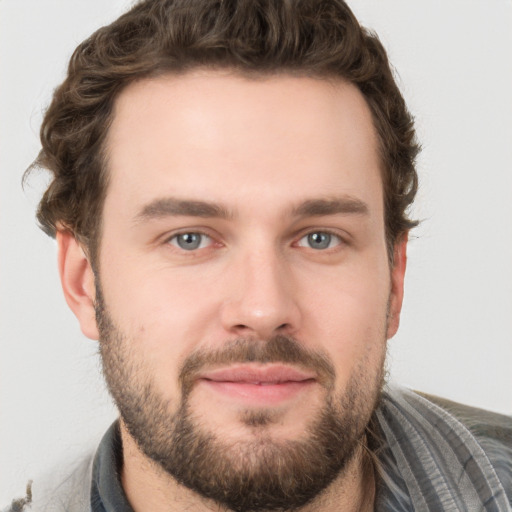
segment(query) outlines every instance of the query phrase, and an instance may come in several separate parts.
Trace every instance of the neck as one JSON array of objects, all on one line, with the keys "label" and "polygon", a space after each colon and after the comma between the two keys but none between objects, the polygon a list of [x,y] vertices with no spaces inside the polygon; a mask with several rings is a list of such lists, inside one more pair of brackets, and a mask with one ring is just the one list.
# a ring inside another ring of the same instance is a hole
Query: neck
[{"label": "neck", "polygon": [[[121,473],[121,482],[129,502],[135,512],[150,510],[157,512],[167,512],[171,509],[177,512],[193,510],[197,512],[229,512],[226,508],[201,496],[180,484],[157,464],[144,455],[121,422],[121,434],[123,446],[123,465]],[[340,475],[316,498],[300,509],[294,509],[298,512],[336,512],[340,510],[359,512],[365,512],[373,510],[375,491],[375,482],[372,464],[367,455],[365,446],[361,444]]]}]

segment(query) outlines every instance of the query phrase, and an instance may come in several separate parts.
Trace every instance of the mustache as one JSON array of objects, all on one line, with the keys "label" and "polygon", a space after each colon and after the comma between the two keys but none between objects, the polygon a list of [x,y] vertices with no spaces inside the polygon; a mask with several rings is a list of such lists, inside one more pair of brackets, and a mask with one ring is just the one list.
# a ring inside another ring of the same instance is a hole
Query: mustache
[{"label": "mustache", "polygon": [[239,338],[225,343],[221,348],[213,350],[200,349],[186,358],[180,369],[179,379],[184,397],[188,396],[194,385],[199,373],[209,367],[216,366],[226,366],[243,363],[282,363],[294,365],[306,370],[312,370],[317,374],[319,383],[329,390],[333,387],[335,376],[335,367],[326,354],[305,348],[302,344],[292,337],[283,335],[276,335],[267,341],[251,338]]}]

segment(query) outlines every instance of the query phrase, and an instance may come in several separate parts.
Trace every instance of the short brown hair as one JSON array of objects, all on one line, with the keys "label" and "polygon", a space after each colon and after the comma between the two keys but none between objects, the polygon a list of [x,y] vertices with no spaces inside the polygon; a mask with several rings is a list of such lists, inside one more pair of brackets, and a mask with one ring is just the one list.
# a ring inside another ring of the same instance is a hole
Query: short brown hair
[{"label": "short brown hair", "polygon": [[54,177],[40,201],[37,216],[43,230],[54,237],[57,229],[68,229],[86,246],[94,263],[97,252],[101,228],[101,215],[108,179],[103,147],[111,121],[114,101],[124,87],[137,80],[169,72],[180,73],[199,67],[230,68],[245,74],[268,75],[282,72],[310,76],[343,79],[355,85],[364,96],[370,108],[379,138],[383,172],[386,237],[389,255],[391,259],[395,240],[418,223],[408,218],[406,210],[414,199],[418,182],[414,163],[418,150],[412,119],[393,77],[385,51],[376,35],[361,27],[348,6],[341,0],[143,0],[110,25],[101,28],[77,47],[70,61],[67,78],[55,92],[41,127],[42,150],[32,166],[43,167],[51,171]]}]

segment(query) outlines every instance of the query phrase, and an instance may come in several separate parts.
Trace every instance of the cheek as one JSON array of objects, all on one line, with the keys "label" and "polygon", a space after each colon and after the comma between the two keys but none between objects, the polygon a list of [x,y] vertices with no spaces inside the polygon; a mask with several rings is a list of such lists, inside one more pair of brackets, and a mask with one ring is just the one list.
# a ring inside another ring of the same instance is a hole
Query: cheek
[{"label": "cheek", "polygon": [[151,373],[156,377],[155,381],[165,389],[175,386],[179,369],[185,358],[201,344],[213,339],[214,334],[218,338],[216,318],[215,294],[209,293],[212,288],[210,284],[201,278],[194,279],[189,273],[171,272],[162,266],[153,266],[148,270],[136,261],[118,259],[116,267],[105,266],[102,279],[105,302],[114,321],[122,330],[130,340],[134,351]]},{"label": "cheek", "polygon": [[[309,292],[305,295],[304,308],[307,313],[305,339],[316,339],[316,344],[324,349],[332,359],[337,369],[338,378],[346,382],[354,367],[366,360],[373,366],[379,365],[386,345],[386,327],[390,285],[389,276],[385,268],[381,273],[373,271],[357,272],[340,272],[336,275],[322,281],[316,279],[316,287],[309,287]],[[320,282],[324,283],[321,287]]]},{"label": "cheek", "polygon": [[192,327],[198,323],[191,319],[196,315],[197,310],[201,310],[207,302],[209,285],[205,285],[204,279],[195,273],[168,268],[165,264],[149,264],[136,258],[117,259],[116,265],[105,265],[105,271],[101,271],[105,298],[114,316],[122,318],[125,324],[137,329],[141,324],[148,328],[154,329],[161,325],[164,330],[172,326],[181,327],[185,325]]}]

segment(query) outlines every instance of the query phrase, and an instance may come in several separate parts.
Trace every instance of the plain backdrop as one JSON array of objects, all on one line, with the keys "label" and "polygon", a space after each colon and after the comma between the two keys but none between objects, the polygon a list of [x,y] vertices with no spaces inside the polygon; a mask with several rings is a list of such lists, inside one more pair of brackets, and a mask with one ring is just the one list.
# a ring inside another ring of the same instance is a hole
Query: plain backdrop
[{"label": "plain backdrop", "polygon": [[[418,134],[424,148],[418,163],[422,186],[413,214],[424,221],[411,237],[405,301],[400,332],[390,343],[389,366],[391,379],[410,387],[512,415],[512,22],[511,0],[354,0],[350,4],[362,23],[375,29],[388,50],[403,93],[416,118]],[[42,114],[54,87],[63,79],[67,61],[76,45],[98,27],[112,20],[131,3],[127,0],[0,0],[0,346],[0,505],[23,492],[26,480],[76,457],[88,446],[93,446],[116,414],[100,377],[96,343],[84,338],[62,296],[57,274],[55,242],[37,229],[33,213],[45,181],[44,176],[32,178],[24,192],[20,185],[22,173],[39,151],[38,132]]]}]

